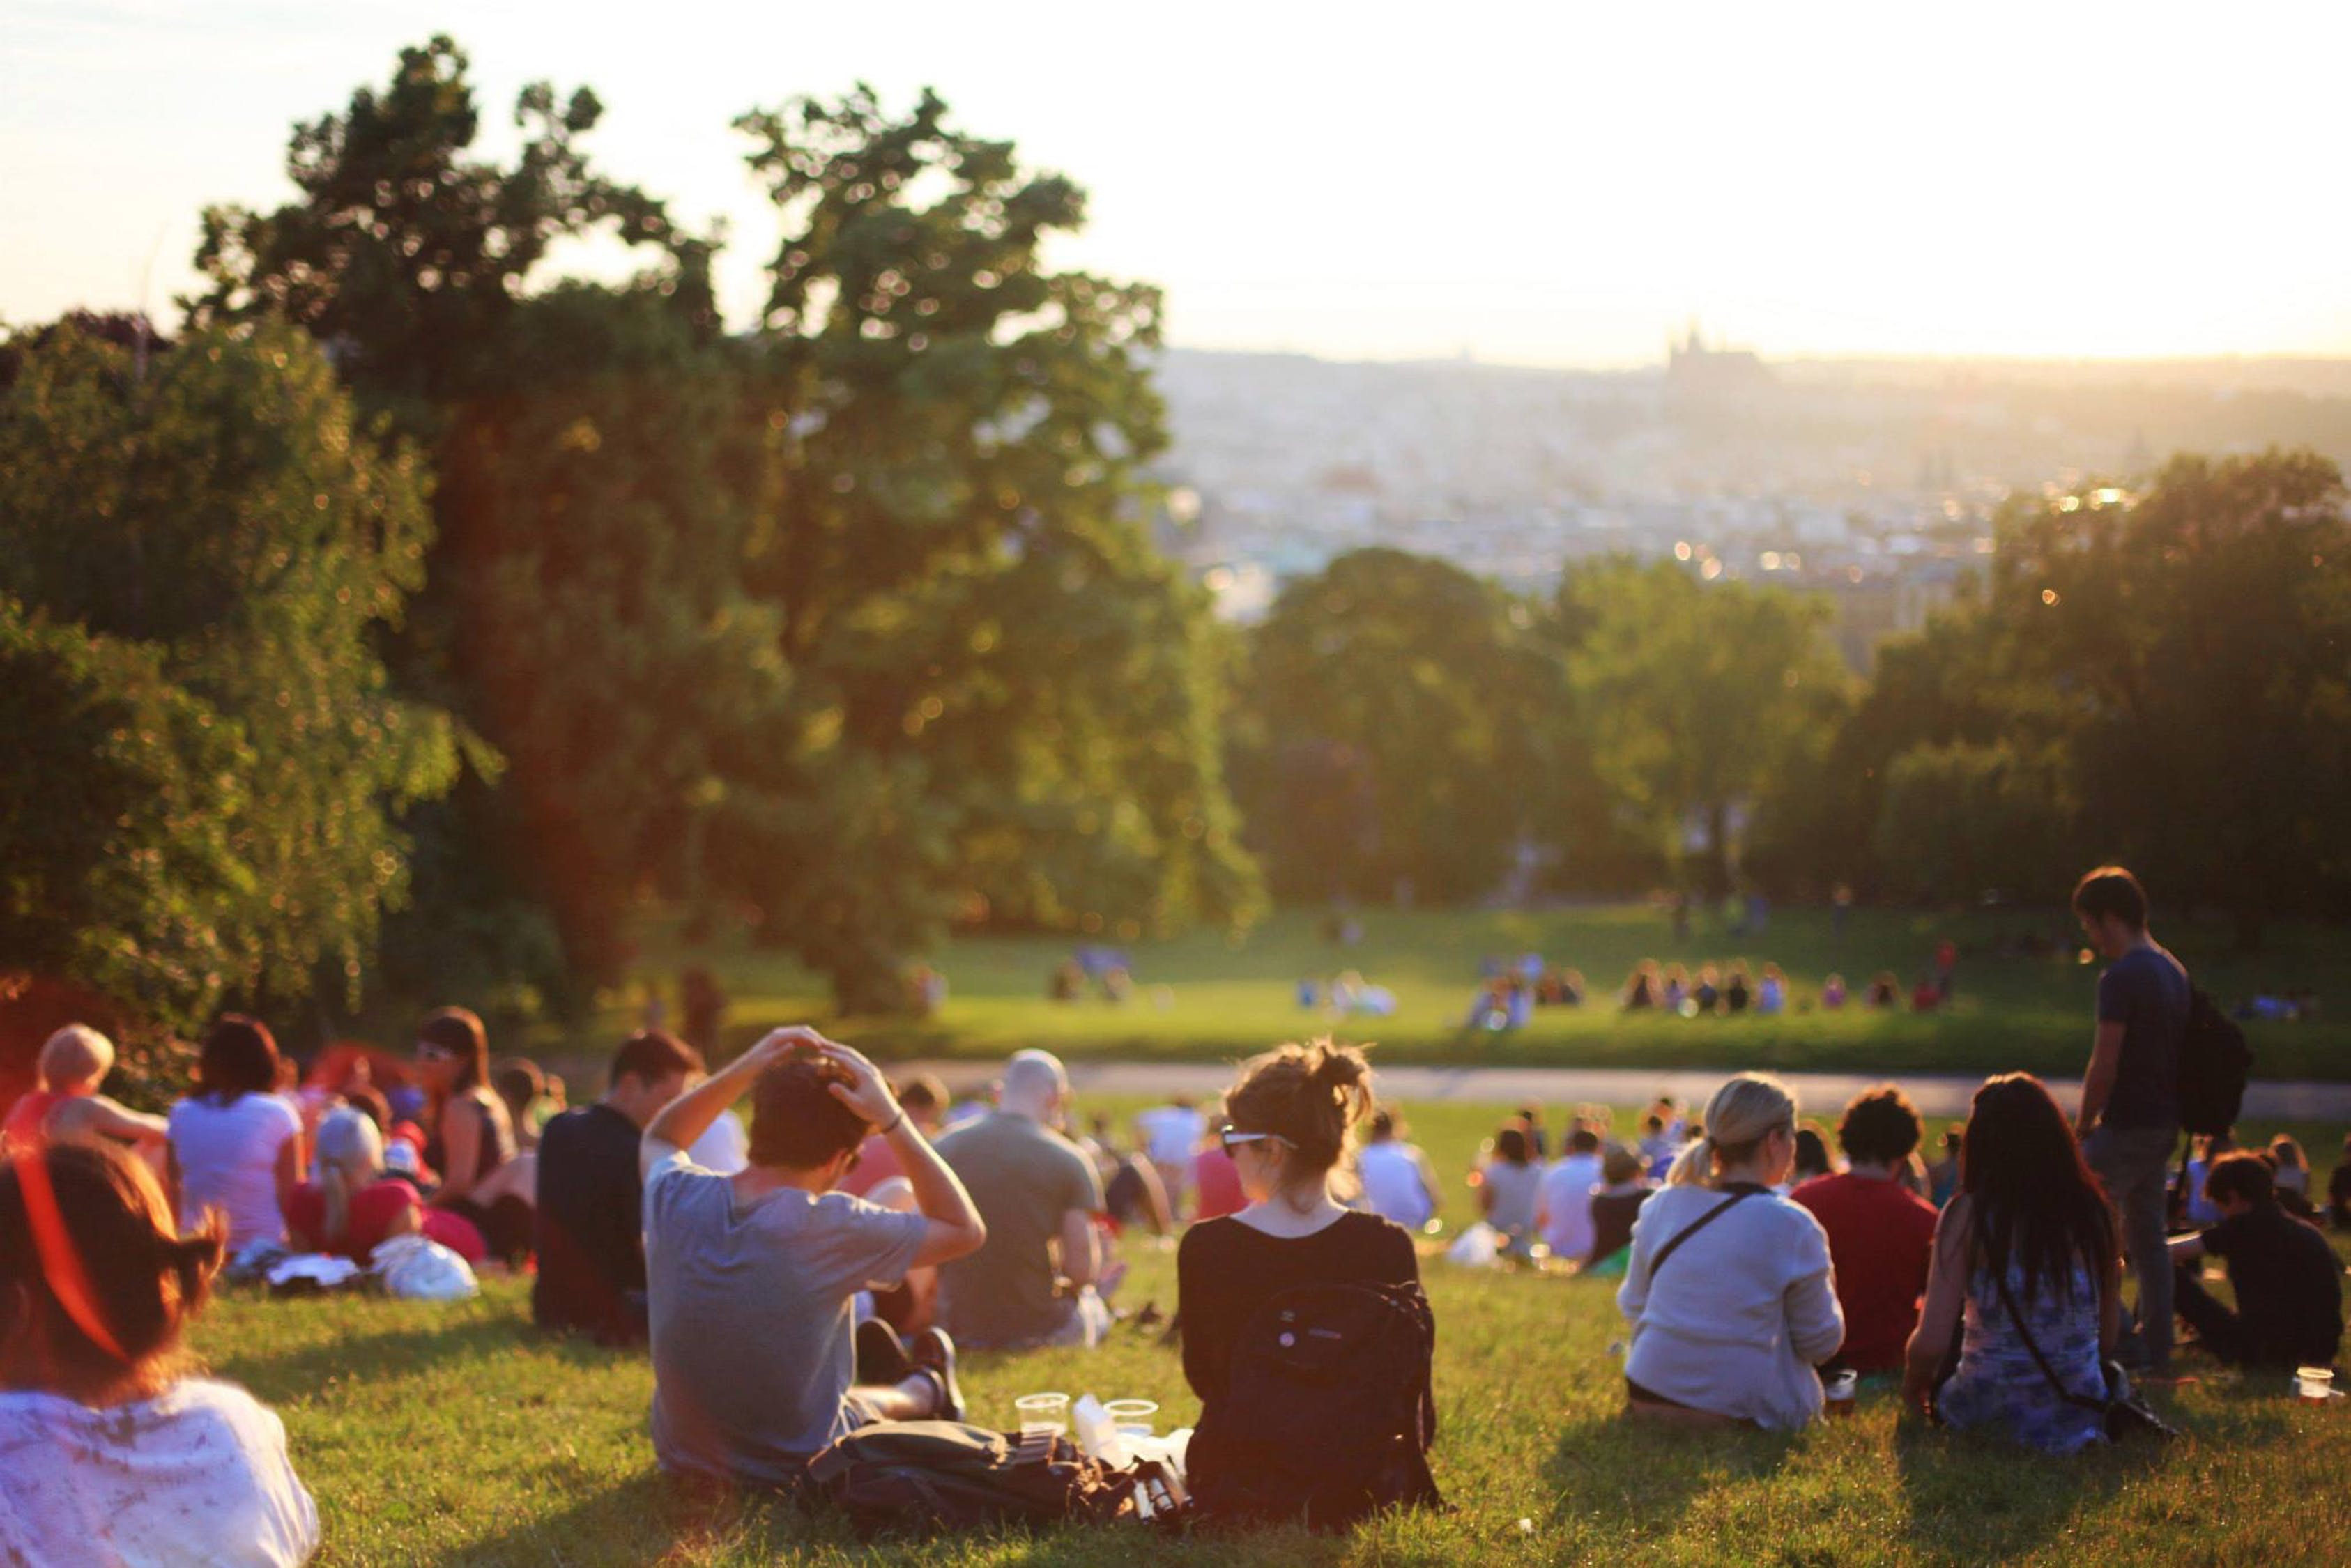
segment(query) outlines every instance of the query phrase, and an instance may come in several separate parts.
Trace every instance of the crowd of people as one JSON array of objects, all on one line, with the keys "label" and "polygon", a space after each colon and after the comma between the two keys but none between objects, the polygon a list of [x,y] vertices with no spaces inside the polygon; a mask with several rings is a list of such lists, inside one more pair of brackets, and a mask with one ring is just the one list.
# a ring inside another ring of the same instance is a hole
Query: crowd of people
[{"label": "crowd of people", "polygon": [[[298,1563],[318,1545],[318,1511],[291,1469],[278,1419],[240,1389],[189,1374],[183,1336],[225,1261],[249,1249],[304,1249],[362,1261],[394,1238],[417,1237],[478,1261],[532,1260],[531,1313],[541,1327],[644,1348],[652,1367],[651,1452],[669,1473],[788,1488],[829,1445],[879,1423],[964,1417],[958,1352],[1101,1345],[1118,1320],[1123,1236],[1181,1230],[1174,1331],[1200,1412],[1186,1464],[1202,1517],[1342,1525],[1382,1506],[1434,1501],[1433,1317],[1421,1287],[1422,1238],[1441,1218],[1439,1179],[1356,1051],[1317,1040],[1249,1061],[1212,1111],[1181,1099],[1138,1115],[1127,1147],[1105,1118],[1076,1131],[1067,1072],[1049,1052],[1014,1054],[986,1097],[959,1103],[928,1076],[893,1085],[867,1058],[809,1028],[778,1029],[715,1072],[692,1043],[647,1027],[614,1051],[597,1100],[571,1108],[546,1075],[493,1070],[481,1019],[451,1008],[428,1016],[392,1090],[347,1053],[326,1082],[295,1082],[265,1024],[225,1016],[204,1039],[191,1092],[160,1119],[105,1096],[113,1048],[91,1029],[62,1030],[40,1052],[39,1081],[0,1127],[0,1545],[19,1561],[64,1561],[95,1540],[117,1554]],[[1499,1127],[1475,1176],[1479,1218],[1509,1254],[1616,1282],[1627,1418],[1672,1426],[1803,1427],[1864,1377],[1883,1377],[1922,1416],[2063,1454],[2105,1441],[2110,1402],[2174,1373],[2174,1318],[2224,1364],[2279,1369],[2333,1362],[2342,1333],[2341,1266],[2315,1223],[2308,1163],[2288,1139],[2255,1152],[2208,1140],[2171,1207],[2187,973],[2148,934],[2143,892],[2111,867],[2083,881],[2074,906],[2107,968],[2077,1116],[2027,1074],[1992,1077],[1928,1163],[1921,1118],[1897,1087],[1869,1089],[1843,1109],[1833,1155],[1777,1080],[1738,1074],[1693,1119],[1661,1099],[1622,1142],[1604,1106],[1578,1109],[1554,1159],[1536,1106]],[[2351,1225],[2351,1139],[2324,1216]],[[2227,1270],[2232,1305],[2203,1288],[2208,1259]]]}]

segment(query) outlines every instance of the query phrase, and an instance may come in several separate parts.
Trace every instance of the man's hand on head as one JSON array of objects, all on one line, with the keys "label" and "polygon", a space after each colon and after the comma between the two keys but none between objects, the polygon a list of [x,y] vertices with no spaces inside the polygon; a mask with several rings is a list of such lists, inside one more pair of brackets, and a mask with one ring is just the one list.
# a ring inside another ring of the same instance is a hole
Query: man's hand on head
[{"label": "man's hand on head", "polygon": [[836,1098],[876,1127],[892,1127],[899,1122],[904,1113],[884,1077],[872,1061],[850,1047],[827,1040],[817,1048],[824,1059],[841,1071],[843,1080],[829,1081],[827,1087]]}]

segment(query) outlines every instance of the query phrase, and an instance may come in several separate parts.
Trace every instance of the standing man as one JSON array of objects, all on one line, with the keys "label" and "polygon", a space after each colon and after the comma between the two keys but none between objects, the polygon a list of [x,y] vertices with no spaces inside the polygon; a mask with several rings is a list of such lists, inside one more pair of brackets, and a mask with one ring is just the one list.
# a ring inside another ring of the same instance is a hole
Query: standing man
[{"label": "standing man", "polygon": [[2136,1343],[2148,1377],[2168,1378],[2173,1335],[2173,1283],[2166,1226],[2168,1166],[2179,1137],[2178,1071],[2192,992],[2185,967],[2149,935],[2147,898],[2130,872],[2111,865],[2095,869],[2081,879],[2071,902],[2092,948],[2110,963],[2097,982],[2095,1045],[2083,1084],[2077,1128],[2087,1157],[2119,1214],[2126,1254],[2138,1282]]}]

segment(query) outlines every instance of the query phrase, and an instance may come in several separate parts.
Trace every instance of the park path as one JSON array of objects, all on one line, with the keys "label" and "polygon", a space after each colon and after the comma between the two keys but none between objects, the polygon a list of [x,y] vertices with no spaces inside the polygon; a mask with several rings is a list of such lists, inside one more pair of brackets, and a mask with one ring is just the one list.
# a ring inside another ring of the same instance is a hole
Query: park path
[{"label": "park path", "polygon": [[[1645,1104],[1659,1093],[1672,1094],[1681,1103],[1701,1106],[1731,1072],[1728,1070],[1656,1070],[1516,1066],[1461,1068],[1398,1066],[1377,1069],[1377,1087],[1384,1097],[1404,1102]],[[1081,1061],[1068,1064],[1072,1085],[1079,1092],[1210,1097],[1229,1086],[1232,1068],[1216,1063]],[[2294,1121],[2351,1124],[2351,1084],[2290,1081],[2255,1081],[2247,1089],[2242,1115],[2253,1122]],[[1980,1076],[1893,1074],[1924,1117],[1964,1120]],[[1861,1090],[1887,1077],[1787,1071],[1782,1074],[1808,1116],[1830,1119]],[[974,1083],[985,1071],[968,1060],[893,1064],[893,1072],[929,1070],[959,1092]],[[2051,1089],[2070,1110],[2078,1098],[2078,1082],[2051,1082]]]}]

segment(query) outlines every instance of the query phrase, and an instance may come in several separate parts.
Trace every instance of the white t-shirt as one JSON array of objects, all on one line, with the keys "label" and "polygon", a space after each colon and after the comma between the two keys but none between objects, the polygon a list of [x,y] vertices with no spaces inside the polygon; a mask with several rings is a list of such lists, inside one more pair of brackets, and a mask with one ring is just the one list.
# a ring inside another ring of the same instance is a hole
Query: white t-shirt
[{"label": "white t-shirt", "polygon": [[1434,1207],[1424,1173],[1413,1146],[1390,1138],[1364,1145],[1358,1157],[1358,1172],[1366,1206],[1372,1212],[1412,1230],[1420,1230],[1432,1217]]},{"label": "white t-shirt", "polygon": [[1149,1109],[1135,1116],[1135,1124],[1146,1138],[1146,1156],[1155,1165],[1188,1164],[1206,1132],[1206,1118],[1198,1110],[1169,1105]]},{"label": "white t-shirt", "polygon": [[96,1409],[47,1392],[0,1391],[0,1562],[131,1568],[196,1563],[272,1568],[306,1562],[320,1543],[317,1510],[291,1468],[281,1421],[241,1387],[190,1377],[152,1400]]},{"label": "white t-shirt", "polygon": [[1598,1154],[1569,1154],[1552,1165],[1545,1173],[1539,1199],[1543,1239],[1554,1257],[1581,1261],[1589,1256],[1595,1238],[1590,1197],[1602,1177],[1602,1159]]},{"label": "white t-shirt", "polygon": [[169,1138],[181,1179],[180,1221],[183,1228],[193,1226],[207,1207],[222,1209],[229,1225],[228,1245],[232,1252],[255,1241],[284,1241],[286,1233],[276,1186],[277,1157],[287,1140],[299,1136],[301,1123],[294,1107],[279,1095],[247,1092],[225,1105],[206,1096],[184,1100],[172,1106],[169,1118]]},{"label": "white t-shirt", "polygon": [[706,1131],[686,1152],[693,1166],[729,1176],[747,1168],[748,1137],[739,1118],[731,1111],[725,1111],[716,1117]]}]

